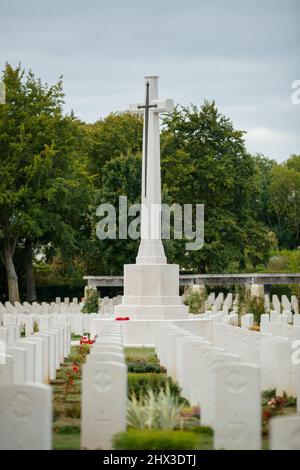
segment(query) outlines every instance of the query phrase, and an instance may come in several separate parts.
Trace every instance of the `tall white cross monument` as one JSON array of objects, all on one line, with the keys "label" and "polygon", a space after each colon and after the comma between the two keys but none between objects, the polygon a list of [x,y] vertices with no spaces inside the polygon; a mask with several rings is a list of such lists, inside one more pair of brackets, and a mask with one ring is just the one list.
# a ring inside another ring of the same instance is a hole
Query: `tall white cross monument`
[{"label": "tall white cross monument", "polygon": [[124,265],[124,294],[122,298],[122,304],[115,306],[115,314],[119,316],[128,316],[133,319],[164,319],[187,318],[189,308],[182,304],[179,294],[179,265],[167,264],[163,245],[161,239],[161,186],[159,113],[171,112],[174,108],[173,101],[168,99],[162,101],[158,97],[158,76],[151,75],[145,77],[146,82],[145,91],[145,103],[130,105],[130,111],[134,113],[144,114],[142,180],[141,239],[136,264]]}]

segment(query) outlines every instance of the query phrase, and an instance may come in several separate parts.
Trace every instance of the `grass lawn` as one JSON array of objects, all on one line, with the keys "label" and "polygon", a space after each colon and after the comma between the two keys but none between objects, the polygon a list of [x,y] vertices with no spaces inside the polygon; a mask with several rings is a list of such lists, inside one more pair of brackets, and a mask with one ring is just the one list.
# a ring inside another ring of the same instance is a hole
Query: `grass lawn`
[{"label": "grass lawn", "polygon": [[127,347],[125,348],[124,348],[126,360],[129,361],[142,360],[148,362],[155,363],[159,364],[159,362],[156,354],[154,348],[146,348],[140,347],[136,348],[132,347]]},{"label": "grass lawn", "polygon": [[80,432],[67,434],[61,433],[55,433],[54,431],[53,436],[53,449],[56,450],[80,450]]}]

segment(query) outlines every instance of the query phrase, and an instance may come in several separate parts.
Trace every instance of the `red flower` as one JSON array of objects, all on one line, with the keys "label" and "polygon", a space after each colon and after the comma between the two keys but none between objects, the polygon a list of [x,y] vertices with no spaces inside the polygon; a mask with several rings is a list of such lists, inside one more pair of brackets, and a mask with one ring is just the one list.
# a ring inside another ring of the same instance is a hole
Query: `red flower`
[{"label": "red flower", "polygon": [[77,365],[73,365],[72,368],[73,372],[78,373],[79,371],[79,369]]}]

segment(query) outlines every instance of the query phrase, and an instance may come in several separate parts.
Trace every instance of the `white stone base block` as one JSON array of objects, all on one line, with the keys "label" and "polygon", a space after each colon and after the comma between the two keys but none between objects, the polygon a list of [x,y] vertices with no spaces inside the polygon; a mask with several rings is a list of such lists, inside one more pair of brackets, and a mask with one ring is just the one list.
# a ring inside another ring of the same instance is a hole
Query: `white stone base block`
[{"label": "white stone base block", "polygon": [[127,316],[133,319],[177,319],[188,318],[188,307],[182,304],[179,294],[179,266],[171,264],[149,264],[147,265],[137,264],[135,265],[124,265],[124,294],[122,298],[122,304],[115,306],[114,310],[115,316]]},{"label": "white stone base block", "polygon": [[174,325],[196,335],[204,338],[210,342],[212,339],[212,322],[209,320],[203,320],[199,318],[184,320],[186,319],[172,320],[144,320],[140,319],[136,320],[122,321],[118,322],[111,318],[105,318],[101,319],[91,318],[91,327],[90,331],[91,337],[98,335],[100,336],[104,334],[106,326],[110,323],[118,323],[121,327],[125,346],[140,347],[153,347],[156,341],[155,340],[157,331],[161,329],[162,325]]},{"label": "white stone base block", "polygon": [[116,306],[114,310],[116,316],[119,317],[127,316],[131,319],[142,319],[146,320],[151,319],[163,319],[167,320],[174,319],[183,319],[188,317],[188,309],[185,305],[175,306],[171,305],[167,306],[155,305],[148,306],[142,305],[121,305]]}]

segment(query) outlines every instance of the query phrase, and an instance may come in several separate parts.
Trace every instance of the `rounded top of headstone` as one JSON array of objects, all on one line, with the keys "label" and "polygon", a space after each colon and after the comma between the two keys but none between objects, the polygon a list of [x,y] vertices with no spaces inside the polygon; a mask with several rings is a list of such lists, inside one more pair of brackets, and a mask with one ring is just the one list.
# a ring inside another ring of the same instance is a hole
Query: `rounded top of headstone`
[{"label": "rounded top of headstone", "polygon": [[159,75],[153,74],[149,74],[145,76],[145,79],[156,78],[158,79],[159,77]]}]

